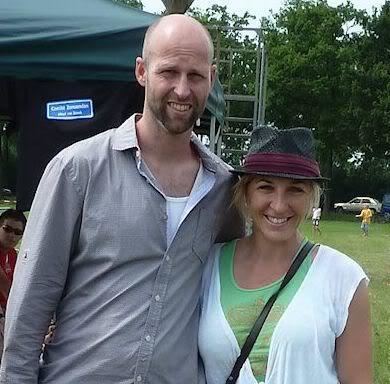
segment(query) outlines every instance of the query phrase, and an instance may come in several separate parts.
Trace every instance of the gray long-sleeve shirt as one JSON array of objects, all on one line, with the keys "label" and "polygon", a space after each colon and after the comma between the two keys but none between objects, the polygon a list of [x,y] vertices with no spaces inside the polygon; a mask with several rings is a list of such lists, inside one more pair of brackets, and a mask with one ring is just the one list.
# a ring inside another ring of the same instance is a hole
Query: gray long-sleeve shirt
[{"label": "gray long-sleeve shirt", "polygon": [[[193,143],[197,148],[205,169],[214,174],[215,180],[211,189],[192,209],[181,224],[171,244],[167,249],[166,228],[166,202],[154,180],[137,160],[137,142],[134,115],[120,127],[75,144],[57,155],[48,166],[37,191],[32,207],[18,260],[7,310],[5,345],[0,374],[0,382],[10,384],[117,384],[144,383],[163,384],[203,382],[202,368],[198,361],[197,339],[200,284],[204,261],[210,247],[222,227],[228,230],[218,240],[225,241],[241,234],[241,222],[229,208],[232,179],[225,165],[202,147],[194,136]],[[53,342],[47,347],[44,366],[39,368],[38,362],[41,344],[53,311],[57,314],[57,328]]]}]

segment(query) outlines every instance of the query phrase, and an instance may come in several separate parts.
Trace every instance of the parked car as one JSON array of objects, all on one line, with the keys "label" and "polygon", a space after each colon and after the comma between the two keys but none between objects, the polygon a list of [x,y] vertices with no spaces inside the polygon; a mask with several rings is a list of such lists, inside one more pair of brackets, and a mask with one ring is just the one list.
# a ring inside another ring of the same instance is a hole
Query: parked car
[{"label": "parked car", "polygon": [[1,188],[0,191],[0,196],[10,196],[12,195],[12,191],[10,189],[6,188]]},{"label": "parked car", "polygon": [[383,197],[381,207],[381,213],[386,221],[390,221],[390,193],[386,193]]},{"label": "parked car", "polygon": [[334,204],[334,207],[337,212],[353,212],[358,213],[363,209],[365,205],[368,205],[371,210],[375,213],[380,213],[382,204],[377,200],[373,198],[369,197],[356,197],[346,203],[338,203]]}]

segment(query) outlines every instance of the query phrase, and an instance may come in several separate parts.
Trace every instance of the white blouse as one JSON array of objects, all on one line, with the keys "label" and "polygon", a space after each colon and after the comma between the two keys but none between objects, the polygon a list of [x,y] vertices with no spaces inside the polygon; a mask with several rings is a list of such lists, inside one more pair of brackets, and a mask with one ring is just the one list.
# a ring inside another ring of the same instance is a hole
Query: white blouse
[{"label": "white blouse", "polygon": [[[265,384],[339,384],[335,366],[335,341],[342,333],[347,322],[349,305],[360,282],[364,279],[368,282],[368,278],[360,266],[349,257],[327,246],[321,245],[305,278],[291,302],[286,309],[275,328],[271,341],[266,374]],[[209,257],[203,277],[201,311],[199,331],[199,349],[204,362],[207,384],[224,384],[240,352],[236,338],[224,315],[220,300],[219,260],[221,245],[214,246],[213,253],[214,257]],[[242,369],[237,384],[258,384],[252,372],[248,359]]]}]

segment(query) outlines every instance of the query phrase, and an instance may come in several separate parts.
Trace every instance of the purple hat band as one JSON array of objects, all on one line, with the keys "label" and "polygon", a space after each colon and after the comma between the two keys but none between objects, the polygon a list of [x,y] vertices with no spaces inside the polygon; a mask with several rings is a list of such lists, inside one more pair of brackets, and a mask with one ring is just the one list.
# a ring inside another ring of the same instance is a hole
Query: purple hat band
[{"label": "purple hat band", "polygon": [[298,155],[282,153],[253,153],[245,157],[243,166],[243,170],[249,172],[263,172],[273,174],[287,174],[310,178],[317,178],[321,177],[318,163],[314,160],[302,157]]}]

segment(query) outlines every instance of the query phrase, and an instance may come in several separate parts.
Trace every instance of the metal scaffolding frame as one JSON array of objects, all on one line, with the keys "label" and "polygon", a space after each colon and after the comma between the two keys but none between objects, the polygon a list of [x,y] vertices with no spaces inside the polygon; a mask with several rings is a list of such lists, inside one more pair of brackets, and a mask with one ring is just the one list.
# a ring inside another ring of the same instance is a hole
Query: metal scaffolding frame
[{"label": "metal scaffolding frame", "polygon": [[[250,127],[264,124],[265,120],[266,85],[267,81],[267,53],[263,33],[261,28],[251,28],[247,27],[243,28],[208,26],[209,30],[218,30],[217,36],[214,42],[215,48],[215,60],[220,76],[228,80],[221,85],[223,85],[226,108],[225,119],[222,125],[217,126],[216,119],[213,115],[211,118],[209,136],[209,148],[220,157],[224,158],[227,154],[232,153],[240,155],[246,151],[244,147],[249,138],[249,132],[242,132],[237,126],[241,124],[246,124]],[[238,93],[231,81],[233,73],[233,62],[235,55],[246,53],[255,55],[255,75],[253,79],[254,85],[254,94],[248,94]],[[230,47],[221,47],[221,35],[218,31],[229,31],[227,30],[241,31],[244,33],[257,33],[257,45],[255,50]],[[246,116],[232,116],[232,104],[243,102],[252,103],[251,114]],[[244,142],[240,149],[229,147],[229,139],[241,140]],[[221,74],[222,66],[226,67],[227,73]]]}]

